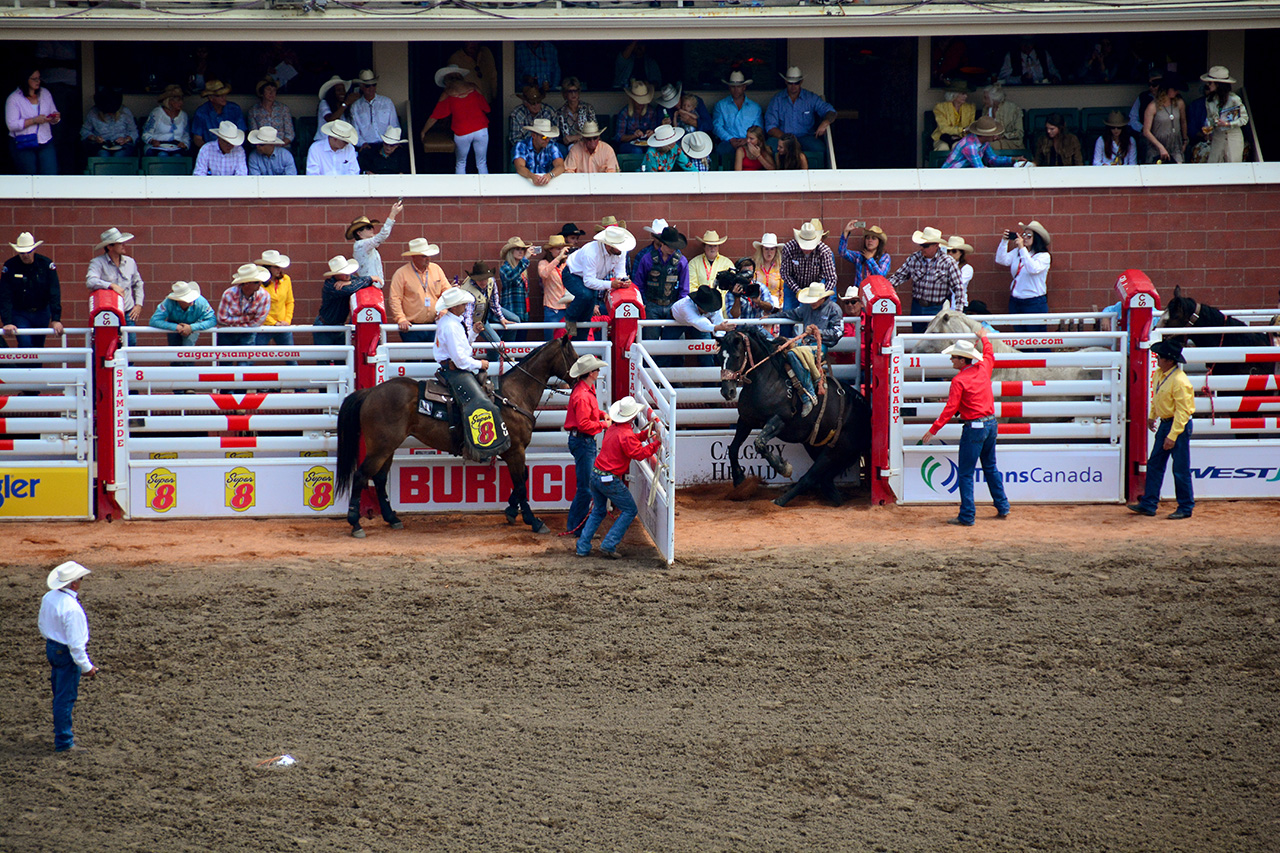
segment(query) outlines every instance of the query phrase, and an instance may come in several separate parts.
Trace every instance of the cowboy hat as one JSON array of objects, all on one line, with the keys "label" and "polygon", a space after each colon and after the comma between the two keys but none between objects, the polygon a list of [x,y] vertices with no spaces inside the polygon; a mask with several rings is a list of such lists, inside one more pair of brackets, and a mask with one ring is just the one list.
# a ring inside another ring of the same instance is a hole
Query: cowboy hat
[{"label": "cowboy hat", "polygon": [[438,308],[446,311],[460,305],[475,303],[475,296],[470,292],[460,287],[450,287],[444,291],[438,302]]},{"label": "cowboy hat", "polygon": [[249,132],[247,137],[250,143],[254,145],[283,145],[288,144],[279,135],[278,131],[274,126],[264,125],[264,126]]},{"label": "cowboy hat", "polygon": [[230,86],[217,79],[211,79],[207,81],[205,86],[199,94],[204,97],[217,96],[224,96],[230,94],[232,90]]},{"label": "cowboy hat", "polygon": [[716,230],[708,229],[698,238],[703,245],[713,245],[718,246],[727,241],[727,237],[721,237]]},{"label": "cowboy hat", "polygon": [[576,378],[608,366],[605,361],[593,355],[588,354],[579,357],[569,369],[570,378]]},{"label": "cowboy hat", "polygon": [[94,249],[101,249],[109,245],[126,242],[133,239],[135,235],[125,232],[120,232],[118,228],[113,227],[101,233],[99,242]]},{"label": "cowboy hat", "polygon": [[939,229],[927,225],[923,230],[918,230],[913,233],[911,240],[918,245],[943,244],[945,241]]},{"label": "cowboy hat", "polygon": [[623,229],[627,228],[625,220],[619,220],[613,215],[602,217],[602,218],[597,229],[598,232],[603,230],[610,226],[616,226]]},{"label": "cowboy hat", "polygon": [[765,232],[760,240],[752,242],[756,248],[777,248],[779,244],[776,234],[769,232]]},{"label": "cowboy hat", "polygon": [[873,236],[877,237],[882,245],[887,241],[887,236],[883,230],[877,225],[870,225],[872,226],[867,226],[862,229],[864,238],[867,236]]},{"label": "cowboy hat", "polygon": [[1183,342],[1173,339],[1164,339],[1151,346],[1151,351],[1156,355],[1173,361],[1177,363],[1185,363],[1186,359],[1183,355]]},{"label": "cowboy hat", "polygon": [[500,256],[505,260],[506,256],[512,251],[518,249],[527,249],[531,248],[531,244],[525,243],[521,238],[515,237],[510,237],[500,251]]},{"label": "cowboy hat", "polygon": [[814,304],[824,298],[830,297],[834,295],[834,291],[826,289],[825,285],[820,282],[814,282],[797,292],[797,299],[801,302],[807,304]]},{"label": "cowboy hat", "polygon": [[261,97],[264,89],[268,86],[279,88],[279,84],[275,78],[268,76],[257,82],[255,89],[257,96]]},{"label": "cowboy hat", "polygon": [[273,266],[282,269],[287,269],[291,262],[290,258],[276,250],[272,249],[262,252],[261,257],[251,262],[264,267],[269,267]]},{"label": "cowboy hat", "polygon": [[972,341],[962,339],[947,347],[942,352],[943,355],[964,357],[972,361],[977,361],[981,360],[983,356]]},{"label": "cowboy hat", "polygon": [[157,103],[163,104],[171,98],[176,97],[185,99],[185,95],[181,87],[176,84],[168,84],[157,97]]},{"label": "cowboy hat", "polygon": [[785,73],[780,73],[780,77],[787,83],[797,83],[802,82],[804,78],[804,74],[798,66],[790,66]]},{"label": "cowboy hat", "polygon": [[650,225],[642,226],[642,230],[656,236],[668,227],[668,223],[665,219],[659,218],[655,218]]},{"label": "cowboy hat", "polygon": [[329,275],[333,276],[344,275],[349,275],[355,272],[358,268],[358,262],[353,259],[349,261],[344,255],[338,255],[328,260]]},{"label": "cowboy hat", "polygon": [[611,421],[615,423],[624,423],[633,420],[644,408],[631,396],[626,396],[610,405],[608,412]]},{"label": "cowboy hat", "polygon": [[565,247],[567,243],[565,236],[559,233],[549,235],[545,245],[546,249],[557,249]]},{"label": "cowboy hat", "polygon": [[245,140],[245,133],[233,122],[228,120],[224,120],[212,131],[214,135],[234,146],[239,146],[243,144]]},{"label": "cowboy hat", "polygon": [[358,144],[359,138],[358,134],[353,125],[343,120],[337,120],[324,123],[320,129],[324,135],[341,140],[353,146]]},{"label": "cowboy hat", "polygon": [[815,217],[810,220],[815,229],[824,237],[828,235],[829,231],[823,228],[821,219]]},{"label": "cowboy hat", "polygon": [[953,250],[961,250],[967,253],[971,253],[975,251],[973,247],[969,244],[960,236],[952,235],[946,241],[943,245],[948,251]]},{"label": "cowboy hat", "polygon": [[486,278],[492,278],[494,273],[492,269],[483,261],[478,260],[473,263],[471,270],[465,274],[474,280],[478,280]]},{"label": "cowboy hat", "polygon": [[802,223],[800,229],[793,229],[794,237],[801,249],[806,251],[814,249],[822,239],[823,233],[812,221]]},{"label": "cowboy hat", "polygon": [[667,225],[660,232],[654,233],[654,238],[665,245],[678,251],[682,251],[687,245],[687,238],[674,226]]},{"label": "cowboy hat", "polygon": [[178,302],[189,302],[193,301],[200,296],[200,289],[198,283],[193,281],[180,281],[174,281],[168,298]]},{"label": "cowboy hat", "polygon": [[451,64],[436,70],[434,78],[435,85],[440,88],[444,88],[447,77],[455,74],[465,78],[468,72],[467,70],[455,64]]},{"label": "cowboy hat", "polygon": [[361,216],[352,221],[345,231],[345,236],[347,240],[354,240],[359,231],[365,228],[374,228],[376,224],[380,224],[379,220],[372,220],[362,214]]},{"label": "cowboy hat", "polygon": [[54,568],[47,577],[47,585],[50,590],[56,590],[61,589],[91,573],[89,569],[74,561],[67,561]]},{"label": "cowboy hat", "polygon": [[1209,82],[1234,84],[1238,81],[1231,77],[1228,67],[1217,65],[1211,67],[1209,71],[1205,74],[1200,76],[1200,80],[1204,82]]},{"label": "cowboy hat", "polygon": [[642,105],[650,103],[654,97],[654,91],[652,86],[647,82],[633,79],[625,92],[628,97],[635,102]]},{"label": "cowboy hat", "polygon": [[652,148],[662,148],[677,143],[685,134],[684,129],[671,126],[672,125],[659,125],[653,132],[647,141],[647,145]]},{"label": "cowboy hat", "polygon": [[723,296],[714,286],[703,286],[695,289],[691,292],[689,297],[702,313],[710,313],[720,310],[723,306]]},{"label": "cowboy hat", "polygon": [[[559,234],[566,238],[572,236],[584,235],[586,232],[578,227],[575,223],[566,223],[560,230]],[[625,223],[621,224],[625,227]]]},{"label": "cowboy hat", "polygon": [[624,254],[628,253],[636,247],[636,239],[630,232],[620,225],[610,225],[595,235],[594,240],[604,243],[604,244],[618,249]]},{"label": "cowboy hat", "polygon": [[732,71],[727,80],[722,78],[722,83],[728,86],[744,86],[752,84],[753,80],[745,77],[741,71]]},{"label": "cowboy hat", "polygon": [[32,252],[41,245],[43,245],[44,241],[35,241],[33,235],[29,232],[23,232],[19,235],[17,243],[9,243],[14,251],[23,254]]},{"label": "cowboy hat", "polygon": [[385,144],[393,146],[405,143],[407,141],[402,135],[402,128],[394,126],[389,126],[381,135],[381,139]]},{"label": "cowboy hat", "polygon": [[598,138],[603,134],[607,126],[603,127],[599,126],[596,121],[592,120],[583,123],[579,130],[579,136],[586,138]]},{"label": "cowboy hat", "polygon": [[270,279],[270,272],[264,268],[256,264],[244,264],[239,267],[231,283],[235,285],[252,282],[263,283]]},{"label": "cowboy hat", "polygon": [[978,136],[1001,136],[1005,131],[1005,127],[1002,123],[989,116],[982,116],[966,128],[966,132]]},{"label": "cowboy hat", "polygon": [[1037,220],[1033,220],[1025,224],[1020,221],[1018,224],[1020,228],[1027,228],[1040,236],[1044,241],[1046,247],[1051,244],[1052,238],[1049,232]]},{"label": "cowboy hat", "polygon": [[1123,127],[1128,126],[1128,121],[1126,117],[1121,111],[1113,110],[1108,115],[1104,123],[1106,127]]},{"label": "cowboy hat", "polygon": [[355,84],[364,85],[369,85],[376,84],[379,80],[379,76],[370,69],[362,69],[359,73],[351,82]]},{"label": "cowboy hat", "polygon": [[690,158],[699,159],[707,157],[711,152],[714,146],[710,135],[701,131],[694,131],[687,134],[681,142],[681,148]]},{"label": "cowboy hat", "polygon": [[521,100],[529,104],[534,104],[541,103],[544,98],[543,92],[536,86],[524,86],[521,91]]},{"label": "cowboy hat", "polygon": [[406,257],[413,256],[434,257],[440,253],[440,246],[429,243],[426,238],[413,238],[408,244],[408,251],[402,252],[401,256]]},{"label": "cowboy hat", "polygon": [[673,84],[668,83],[655,93],[654,99],[658,105],[664,108],[670,108],[676,106],[679,102],[682,92],[682,83]]},{"label": "cowboy hat", "polygon": [[544,118],[536,118],[531,125],[522,126],[522,129],[530,132],[536,135],[540,135],[549,138],[555,138],[559,136],[560,132],[559,128],[553,124],[550,119]]},{"label": "cowboy hat", "polygon": [[851,301],[856,299],[860,299],[860,294],[858,288],[853,285],[849,285],[843,295],[838,298],[844,301]]},{"label": "cowboy hat", "polygon": [[319,90],[318,97],[319,100],[324,100],[328,92],[338,84],[343,85],[344,89],[349,85],[349,81],[337,75],[334,75],[323,84]]}]

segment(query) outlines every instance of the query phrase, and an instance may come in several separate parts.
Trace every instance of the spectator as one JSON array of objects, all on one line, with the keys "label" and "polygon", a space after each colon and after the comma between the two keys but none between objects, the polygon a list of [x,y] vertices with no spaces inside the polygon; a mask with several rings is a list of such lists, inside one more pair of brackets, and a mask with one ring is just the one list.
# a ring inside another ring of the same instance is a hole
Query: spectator
[{"label": "spectator", "polygon": [[[851,220],[846,225],[842,233],[838,249],[840,255],[854,267],[854,277],[852,285],[855,289],[860,289],[866,278],[872,275],[888,276],[891,268],[891,257],[886,250],[887,242],[885,232],[877,225],[868,226]],[[857,252],[849,247],[849,238],[855,230],[862,230],[862,237]]]},{"label": "spectator", "polygon": [[670,125],[663,124],[657,127],[647,141],[648,148],[639,169],[644,172],[670,172],[678,170],[687,170],[688,160],[677,144],[686,132]]},{"label": "spectator", "polygon": [[468,41],[448,58],[447,65],[463,68],[465,72],[464,80],[477,86],[486,103],[492,103],[498,92],[499,79],[493,54],[488,47],[476,41]]},{"label": "spectator", "polygon": [[1004,89],[999,83],[982,88],[983,104],[981,116],[992,118],[1004,127],[1004,134],[990,142],[990,147],[997,150],[1004,149],[1024,149],[1023,113],[1020,107],[1008,100]]},{"label": "spectator", "polygon": [[554,113],[544,104],[544,93],[535,86],[526,86],[521,91],[521,103],[510,113],[508,121],[508,139],[513,148],[522,141],[526,141],[529,137],[530,132],[528,128],[538,117],[553,125]]},{"label": "spectator", "polygon": [[746,89],[754,81],[739,71],[733,71],[723,83],[728,87],[729,95],[716,102],[713,107],[713,128],[715,135],[720,141],[715,150],[722,156],[744,149],[747,144],[748,130],[759,126],[763,137],[763,110],[758,104],[746,97]]},{"label": "spectator", "polygon": [[753,125],[746,131],[745,146],[733,148],[735,160],[734,170],[741,171],[773,170],[777,168],[773,153],[768,147],[763,128],[758,125]]},{"label": "spectator", "polygon": [[572,145],[565,160],[565,171],[571,173],[595,173],[618,172],[619,166],[614,148],[600,138],[605,129],[598,126],[593,119],[582,124],[578,130],[579,141]]},{"label": "spectator", "polygon": [[713,144],[710,135],[701,131],[694,131],[686,134],[680,143],[680,148],[686,158],[685,170],[705,172],[710,170],[709,157],[713,149]]},{"label": "spectator", "polygon": [[554,82],[562,79],[557,50],[554,43],[546,41],[524,41],[515,43],[515,85],[523,87],[532,86],[544,93],[548,91]]},{"label": "spectator", "polygon": [[[710,340],[720,335],[732,326],[723,316],[723,294],[714,285],[691,291],[689,295],[678,300],[672,306],[672,319],[679,325],[678,330],[687,340]],[[699,367],[715,367],[715,357],[708,353],[695,356]],[[731,262],[727,269],[733,269]]]},{"label": "spectator", "polygon": [[32,329],[49,327],[57,336],[65,331],[61,320],[62,310],[59,278],[56,265],[51,259],[35,251],[45,241],[35,241],[32,233],[24,232],[19,235],[17,242],[8,244],[17,254],[6,261],[0,271],[0,322],[5,336],[15,337],[19,348],[43,348],[47,335],[17,335],[17,328]]},{"label": "spectator", "polygon": [[346,120],[354,126],[359,138],[357,146],[359,150],[364,151],[378,145],[384,131],[389,127],[400,127],[395,107],[390,98],[377,93],[379,78],[371,69],[363,69],[353,83],[359,86],[361,95],[348,108]]},{"label": "spectator", "polygon": [[[654,234],[654,250],[640,253],[635,264],[634,277],[643,299],[647,320],[671,320],[674,305],[690,293],[690,266],[682,254],[688,239],[673,226],[665,225]],[[647,327],[641,330],[644,338],[670,340],[680,337],[680,331],[671,327]],[[658,362],[664,366],[673,364],[671,357],[661,357]]]},{"label": "spectator", "polygon": [[935,151],[949,151],[965,134],[967,129],[976,119],[975,106],[968,101],[972,90],[965,81],[958,80],[949,84],[944,94],[944,99],[934,106],[933,110],[936,126],[932,134]]},{"label": "spectator", "polygon": [[1096,142],[1092,163],[1095,166],[1136,165],[1137,153],[1137,146],[1124,115],[1119,111],[1111,111],[1105,122],[1106,129]]},{"label": "spectator", "polygon": [[1076,74],[1076,82],[1091,84],[1107,84],[1115,82],[1119,67],[1119,61],[1115,53],[1112,40],[1107,37],[1102,37],[1094,44],[1088,56]]},{"label": "spectator", "polygon": [[571,338],[577,336],[577,323],[589,321],[600,298],[611,290],[626,286],[629,282],[626,272],[626,257],[636,246],[635,237],[621,225],[611,225],[602,229],[591,242],[571,254],[567,269],[563,274],[563,281],[567,291],[576,297],[566,309],[566,328]]},{"label": "spectator", "polygon": [[654,60],[647,56],[647,47],[644,41],[632,40],[618,53],[615,62],[613,89],[625,89],[632,80],[644,80],[656,87],[662,85],[663,81],[660,68]]},{"label": "spectator", "polygon": [[1147,144],[1146,163],[1184,163],[1184,151],[1187,141],[1186,104],[1178,93],[1184,88],[1180,80],[1172,73],[1163,78],[1156,96],[1147,106],[1144,115],[1142,132]]},{"label": "spectator", "polygon": [[232,92],[231,87],[216,79],[211,79],[200,93],[207,101],[195,110],[191,124],[192,148],[196,153],[207,142],[211,142],[214,135],[213,130],[227,120],[243,132],[247,131],[246,121],[242,110],[236,103],[228,101],[228,95]]},{"label": "spectator", "polygon": [[595,108],[591,104],[581,100],[582,84],[578,77],[567,77],[562,82],[560,89],[565,102],[557,112],[558,122],[562,132],[562,140],[565,145],[575,145],[581,138],[580,129],[588,122],[596,125],[597,119]]},{"label": "spectator", "polygon": [[711,116],[701,98],[690,92],[683,91],[681,82],[666,85],[655,94],[655,102],[660,110],[662,117],[661,121],[683,129],[687,132],[700,129],[709,130],[712,126]]},{"label": "spectator", "polygon": [[[921,248],[909,256],[900,268],[889,277],[889,281],[895,288],[909,279],[912,284],[911,315],[932,317],[947,304],[962,299],[962,284],[959,267],[952,257],[938,248],[944,241],[939,229],[927,226],[922,230],[915,231],[911,241]],[[913,324],[913,330],[920,333],[926,324]]]},{"label": "spectator", "polygon": [[973,267],[967,263],[967,255],[974,251],[973,247],[965,242],[964,238],[953,234],[945,243],[947,253],[956,263],[960,272],[961,285],[959,291],[953,291],[951,295],[951,308],[956,311],[965,312],[968,302],[968,286],[974,275]]},{"label": "spectator", "polygon": [[1223,66],[1214,66],[1200,78],[1206,85],[1206,119],[1203,132],[1210,140],[1209,163],[1225,162],[1237,163],[1243,160],[1244,141],[1242,129],[1249,121],[1247,111],[1240,97],[1231,90],[1236,81],[1230,75],[1229,69]]},{"label": "spectator", "polygon": [[1129,114],[1129,127],[1136,136],[1143,133],[1143,121],[1147,105],[1151,103],[1159,91],[1165,72],[1153,69],[1148,76],[1148,89],[1140,93],[1131,106]]},{"label": "spectator", "polygon": [[[546,246],[546,250],[537,266],[537,272],[541,284],[543,313],[541,321],[549,323],[559,323],[563,322],[568,304],[575,298],[566,292],[563,282],[563,273],[567,265],[571,249],[563,235],[558,233],[549,237]],[[552,340],[554,330],[549,329],[544,336],[546,340]]]},{"label": "spectator", "polygon": [[264,330],[257,335],[256,344],[262,346],[274,344],[280,346],[294,346],[292,331],[280,331],[276,327],[292,326],[295,303],[291,279],[285,271],[291,263],[291,259],[274,249],[263,252],[260,258],[252,262],[268,271],[270,277],[263,286],[270,300],[270,308],[262,323]]},{"label": "spectator", "polygon": [[525,255],[530,248],[535,249],[534,254],[540,253],[540,247],[533,247],[517,237],[511,237],[500,251],[501,264],[499,268],[501,308],[513,322],[528,322],[528,281],[525,275],[531,260]]},{"label": "spectator", "polygon": [[132,157],[137,155],[137,124],[130,110],[122,105],[122,94],[116,90],[101,89],[95,93],[94,105],[86,115],[80,131],[80,138],[87,156]]},{"label": "spectator", "polygon": [[802,149],[802,145],[799,139],[793,134],[788,133],[779,138],[777,145],[777,152],[775,161],[777,170],[808,170],[809,166],[808,158]]},{"label": "spectator", "polygon": [[[1037,314],[1047,313],[1047,277],[1051,264],[1050,247],[1052,239],[1050,234],[1036,219],[1026,223],[1018,223],[1020,231],[1007,230],[997,247],[995,260],[997,264],[1008,266],[1013,277],[1010,288],[1009,314]],[[1044,332],[1045,325],[1022,325],[1021,330],[1028,332]]]},{"label": "spectator", "polygon": [[142,139],[145,146],[144,156],[179,156],[190,150],[191,143],[189,118],[183,110],[184,96],[181,87],[175,84],[169,84],[157,99],[159,104],[149,115],[142,132]]},{"label": "spectator", "polygon": [[782,303],[784,310],[792,308],[798,304],[796,295],[803,286],[816,282],[833,289],[838,284],[833,251],[821,239],[828,233],[823,230],[819,220],[815,219],[801,224],[800,229],[793,229],[794,238],[781,247],[781,264],[784,287]]},{"label": "spectator", "polygon": [[420,133],[421,140],[425,143],[429,131],[439,121],[449,117],[455,145],[455,174],[465,174],[469,152],[474,151],[478,174],[488,174],[487,149],[489,140],[488,117],[491,107],[478,87],[464,79],[461,66],[451,65],[438,70],[435,75],[436,84],[443,89],[443,93]]},{"label": "spectator", "polygon": [[1037,166],[1076,166],[1083,165],[1082,148],[1078,137],[1066,127],[1063,115],[1059,113],[1053,113],[1047,117],[1044,134],[1038,139],[1034,161]]},{"label": "spectator", "polygon": [[295,133],[293,117],[287,105],[277,100],[278,86],[277,81],[269,77],[259,81],[255,89],[260,102],[251,106],[247,114],[248,127],[250,131],[271,127],[275,129],[282,145],[288,146],[292,144]]},{"label": "spectator", "polygon": [[[255,264],[244,264],[239,267],[230,287],[222,295],[217,311],[218,327],[239,328],[261,327],[271,307],[270,297],[261,285],[270,279],[270,272]],[[221,335],[222,343],[237,346],[254,345],[257,335],[249,333]]]},{"label": "spectator", "polygon": [[720,246],[727,242],[727,236],[721,237],[716,230],[707,229],[699,239],[703,246],[704,251],[689,262],[689,288],[691,293],[703,288],[708,288],[718,298],[722,295],[716,288],[716,278],[721,271],[734,269],[733,261],[720,254]]},{"label": "spectator", "polygon": [[[144,282],[140,275],[135,260],[128,255],[126,243],[134,239],[134,235],[113,227],[101,233],[100,241],[94,249],[102,252],[90,262],[86,282],[89,291],[111,289],[120,296],[121,308],[128,322],[135,323],[139,318],[144,297]],[[130,345],[134,345],[131,337]]]},{"label": "spectator", "polygon": [[218,144],[209,144],[201,147],[198,152],[193,170],[194,176],[247,176],[248,172],[245,152],[243,146],[246,137],[244,131],[228,120],[211,131]]},{"label": "spectator", "polygon": [[409,152],[400,127],[388,127],[380,138],[379,147],[361,151],[357,157],[363,173],[368,174],[395,175],[406,175],[410,173]]},{"label": "spectator", "polygon": [[[391,206],[386,223],[380,223],[365,216],[359,217],[348,226],[345,233],[348,240],[354,240],[352,259],[358,263],[357,275],[367,277],[380,288],[384,283],[382,260],[377,248],[389,237],[397,219],[403,209],[403,203],[399,200]],[[381,229],[374,230],[377,224],[382,224]]]},{"label": "spectator", "polygon": [[1018,162],[1027,162],[1025,157],[1014,158],[1006,155],[998,155],[992,152],[990,143],[999,138],[1005,131],[1004,125],[990,117],[984,116],[969,126],[966,136],[954,147],[944,163],[942,168],[978,168],[1002,166],[1011,166]]},{"label": "spectator", "polygon": [[801,87],[805,76],[797,66],[791,66],[781,76],[786,84],[785,89],[777,93],[771,100],[765,112],[765,128],[769,136],[780,139],[786,134],[794,134],[805,151],[820,153],[827,128],[833,123],[836,117],[835,109],[815,93]]},{"label": "spectator", "polygon": [[559,233],[564,238],[568,245],[571,253],[581,248],[586,241],[586,232],[578,227],[575,223],[566,223],[561,229]]},{"label": "spectator", "polygon": [[176,281],[172,286],[170,294],[159,304],[150,320],[149,326],[167,331],[167,344],[172,347],[181,346],[196,346],[200,332],[214,328],[217,324],[217,316],[208,301],[201,295],[198,282]]},{"label": "spectator", "polygon": [[[329,275],[324,281],[319,312],[313,324],[317,326],[342,326],[346,324],[350,311],[350,296],[359,290],[374,285],[367,277],[356,274],[358,263],[339,254],[328,261]],[[313,333],[313,343],[318,346],[340,346],[347,342],[343,331],[327,331]]]},{"label": "spectator", "polygon": [[62,119],[50,92],[42,86],[41,71],[31,66],[22,64],[19,83],[6,100],[5,117],[10,139],[8,144],[17,175],[54,175],[58,173],[57,159],[52,140],[52,127]]},{"label": "spectator", "polygon": [[319,90],[319,102],[317,110],[317,130],[313,141],[319,141],[323,139],[322,127],[327,123],[341,120],[350,123],[349,109],[360,96],[359,89],[348,90],[348,81],[334,74]]},{"label": "spectator", "polygon": [[651,105],[654,95],[652,84],[634,79],[627,89],[628,104],[618,113],[615,123],[615,140],[618,144],[617,153],[634,154],[643,154],[646,150],[641,148],[660,124],[661,118],[659,111]]},{"label": "spectator", "polygon": [[1187,104],[1188,148],[1184,155],[1184,162],[1202,164],[1208,163],[1211,146],[1212,127],[1208,126],[1207,92],[1209,83],[1201,83],[1201,96]]},{"label": "spectator", "polygon": [[737,272],[749,277],[753,288],[737,282],[724,293],[725,313],[734,319],[760,319],[781,307],[771,290],[760,281],[754,260],[750,257],[742,257],[734,265]]},{"label": "spectator", "polygon": [[322,139],[312,143],[307,154],[306,175],[358,175],[360,170],[355,145],[358,140],[358,135],[352,125],[345,121],[335,120],[321,126]]},{"label": "spectator", "polygon": [[769,291],[772,304],[782,307],[784,300],[784,287],[777,234],[765,231],[760,240],[752,242],[756,250],[754,258],[755,281]]},{"label": "spectator", "polygon": [[440,247],[420,237],[410,241],[407,251],[401,255],[410,259],[393,274],[387,300],[392,322],[397,323],[401,341],[408,343],[424,343],[433,341],[433,334],[426,330],[412,330],[410,326],[434,323],[436,318],[436,304],[441,295],[452,285],[442,268],[428,259],[439,255]]},{"label": "spectator", "polygon": [[1006,53],[1002,66],[998,74],[998,81],[1005,85],[1034,84],[1053,82],[1060,83],[1061,77],[1048,52],[1037,48],[1033,36],[1026,35],[1021,38],[1018,54]]},{"label": "spectator", "polygon": [[[647,253],[655,256],[655,260],[661,249],[661,244],[659,237],[664,230],[668,228],[668,221],[662,218],[655,218],[650,225],[642,226],[642,230],[651,235],[651,243],[647,246],[639,249],[634,256],[629,259],[628,267],[634,275],[635,269]],[[602,228],[605,225],[602,219]]]},{"label": "spectator", "polygon": [[551,180],[564,172],[564,153],[558,144],[553,141],[559,134],[559,130],[546,119],[540,118],[534,120],[533,124],[525,127],[530,133],[530,137],[516,144],[513,154],[513,160],[516,172],[531,181],[537,186],[544,186]]},{"label": "spectator", "polygon": [[248,133],[248,142],[255,147],[247,156],[247,174],[259,176],[297,176],[296,163],[292,153],[287,150],[285,141],[280,138],[274,126],[267,125]]}]

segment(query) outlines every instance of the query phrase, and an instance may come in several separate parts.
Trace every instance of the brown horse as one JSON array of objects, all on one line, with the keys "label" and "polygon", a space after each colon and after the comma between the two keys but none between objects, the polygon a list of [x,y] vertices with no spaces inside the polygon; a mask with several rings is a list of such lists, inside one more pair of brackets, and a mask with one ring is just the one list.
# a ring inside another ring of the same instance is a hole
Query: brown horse
[{"label": "brown horse", "polygon": [[[359,503],[362,490],[369,478],[373,480],[382,517],[395,530],[404,526],[391,508],[387,492],[387,479],[395,450],[411,435],[429,447],[452,453],[449,424],[418,413],[418,384],[412,378],[396,378],[368,389],[356,391],[343,400],[338,417],[338,455],[336,479],[337,497],[351,490],[347,516],[354,537],[363,538],[365,534],[360,523]],[[504,402],[503,420],[510,434],[511,446],[501,455],[511,475],[513,487],[505,513],[510,524],[520,514],[536,533],[550,533],[549,528],[534,515],[528,503],[528,473],[524,456],[533,432],[536,410],[552,376],[570,382],[569,369],[578,356],[569,337],[561,337],[537,348],[507,371],[497,389]],[[364,461],[357,466],[360,438],[364,437],[366,452]]]}]

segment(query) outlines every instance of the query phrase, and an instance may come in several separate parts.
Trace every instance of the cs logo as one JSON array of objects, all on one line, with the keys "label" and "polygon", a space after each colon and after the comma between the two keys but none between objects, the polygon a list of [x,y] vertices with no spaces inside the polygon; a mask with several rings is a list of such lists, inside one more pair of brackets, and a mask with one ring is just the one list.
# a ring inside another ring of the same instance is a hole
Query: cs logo
[{"label": "cs logo", "polygon": [[958,468],[955,462],[947,458],[939,458],[931,455],[926,457],[921,466],[921,476],[926,486],[933,491],[945,490],[949,493],[955,493],[958,489]]}]

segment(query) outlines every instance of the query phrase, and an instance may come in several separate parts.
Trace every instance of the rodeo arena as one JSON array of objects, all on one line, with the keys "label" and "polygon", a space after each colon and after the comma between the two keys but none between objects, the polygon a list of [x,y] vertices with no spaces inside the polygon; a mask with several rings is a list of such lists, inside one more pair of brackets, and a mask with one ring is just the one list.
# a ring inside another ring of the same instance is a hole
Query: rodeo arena
[{"label": "rodeo arena", "polygon": [[0,156],[0,233],[11,248],[0,275],[0,531],[6,533],[0,585],[0,849],[7,851],[1277,851],[1280,837],[1280,173],[1280,114],[1265,107],[1280,11],[1278,0],[1022,0],[998,4],[819,0],[438,0],[17,0],[1,12],[8,144]]}]

